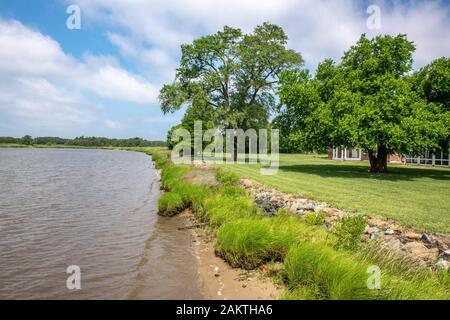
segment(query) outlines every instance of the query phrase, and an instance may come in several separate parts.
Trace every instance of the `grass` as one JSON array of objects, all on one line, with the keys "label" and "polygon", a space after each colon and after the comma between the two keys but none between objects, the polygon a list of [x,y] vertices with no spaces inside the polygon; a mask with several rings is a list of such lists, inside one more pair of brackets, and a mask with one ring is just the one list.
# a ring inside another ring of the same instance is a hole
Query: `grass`
[{"label": "grass", "polygon": [[[380,249],[374,241],[362,246],[339,246],[339,239],[348,239],[347,233],[356,240],[361,228],[356,216],[349,220],[341,221],[342,226],[355,226],[346,233],[329,233],[319,225],[324,221],[319,214],[306,219],[288,215],[286,210],[279,210],[277,217],[267,217],[254,205],[244,189],[238,185],[238,177],[228,172],[218,171],[215,177],[220,184],[208,187],[186,181],[183,177],[193,168],[171,164],[165,152],[158,152],[154,150],[143,150],[152,155],[157,166],[162,169],[162,186],[168,190],[160,199],[159,204],[160,210],[175,213],[187,207],[192,209],[197,219],[208,223],[212,231],[216,236],[215,247],[216,253],[234,267],[256,268],[267,262],[283,262],[283,267],[275,276],[287,286],[282,299],[449,299],[449,274],[425,270]],[[374,290],[367,288],[368,266],[377,265],[381,271],[381,288]]]},{"label": "grass", "polygon": [[[287,299],[306,299],[349,300],[362,299],[366,300],[377,299],[387,300],[420,299],[450,299],[450,293],[448,285],[448,273],[445,281],[437,274],[409,266],[406,270],[400,271],[386,267],[394,257],[384,257],[384,262],[376,259],[379,253],[365,251],[366,258],[371,257],[370,259],[364,259],[359,255],[345,251],[338,251],[324,244],[318,243],[302,243],[297,246],[293,246],[287,255],[284,263],[286,269],[288,288],[285,294]],[[367,285],[368,280],[371,275],[369,266],[377,266],[380,271],[380,287],[376,289],[370,289]],[[375,262],[382,262],[379,264],[370,264]]]},{"label": "grass", "polygon": [[234,267],[242,267],[248,269],[255,268],[268,261],[282,261],[291,246],[297,243],[306,241],[310,242],[333,243],[333,237],[329,236],[324,230],[304,224],[298,217],[279,217],[275,218],[251,219],[241,219],[227,223],[221,226],[217,233],[216,250],[228,263]]},{"label": "grass", "polygon": [[284,192],[302,195],[319,201],[323,201],[337,208],[369,215],[376,215],[393,219],[408,227],[414,227],[423,231],[450,233],[450,170],[446,168],[407,166],[390,164],[388,174],[372,174],[368,172],[369,166],[367,162],[344,162],[328,160],[325,156],[304,155],[296,154],[281,154],[280,159],[280,167],[277,175],[267,176],[261,176],[258,165],[242,164],[221,165],[221,167],[240,176],[249,178]]}]

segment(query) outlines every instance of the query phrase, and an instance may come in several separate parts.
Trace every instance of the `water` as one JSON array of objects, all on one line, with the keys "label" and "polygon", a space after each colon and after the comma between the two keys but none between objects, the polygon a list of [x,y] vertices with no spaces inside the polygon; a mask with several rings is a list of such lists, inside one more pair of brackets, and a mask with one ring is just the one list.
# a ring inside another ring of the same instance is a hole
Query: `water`
[{"label": "water", "polygon": [[[142,153],[121,151],[56,149],[0,149],[0,299],[201,299],[201,286],[198,274],[192,239],[189,231],[179,231],[178,227],[183,224],[183,220],[158,217],[156,204],[159,193],[159,184],[149,156]],[[81,268],[81,290],[67,290],[66,282],[70,275],[66,273],[67,267],[75,264]]]}]

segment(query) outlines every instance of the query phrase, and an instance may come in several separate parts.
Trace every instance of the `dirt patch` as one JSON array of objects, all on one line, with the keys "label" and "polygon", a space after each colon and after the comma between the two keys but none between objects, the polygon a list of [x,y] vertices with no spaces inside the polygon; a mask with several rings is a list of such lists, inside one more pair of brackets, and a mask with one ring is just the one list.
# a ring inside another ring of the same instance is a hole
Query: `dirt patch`
[{"label": "dirt patch", "polygon": [[223,260],[215,255],[213,242],[207,240],[198,229],[195,233],[197,244],[196,248],[200,274],[203,279],[203,287],[205,299],[214,300],[270,300],[277,299],[281,294],[281,288],[277,287],[270,278],[268,278],[259,270],[246,270],[238,268],[232,268]]},{"label": "dirt patch", "polygon": [[211,187],[217,187],[219,184],[215,177],[215,173],[214,169],[207,167],[202,167],[198,166],[193,169],[189,172],[184,175],[183,178],[186,181],[193,184],[204,185]]},{"label": "dirt patch", "polygon": [[198,269],[202,282],[202,287],[204,299],[211,300],[271,300],[276,299],[281,295],[282,289],[274,284],[271,278],[269,278],[263,270],[246,270],[238,268],[232,268],[223,260],[215,255],[214,246],[214,239],[211,233],[207,228],[195,227],[197,225],[191,210],[185,210],[179,216],[185,218],[185,228],[191,230],[195,240],[195,250],[198,263]]}]

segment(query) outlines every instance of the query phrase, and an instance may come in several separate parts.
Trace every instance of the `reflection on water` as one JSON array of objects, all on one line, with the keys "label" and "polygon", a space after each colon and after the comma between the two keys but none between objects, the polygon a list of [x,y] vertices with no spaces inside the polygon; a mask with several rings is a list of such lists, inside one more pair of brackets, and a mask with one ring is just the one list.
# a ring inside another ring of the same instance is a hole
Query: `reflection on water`
[{"label": "reflection on water", "polygon": [[[141,153],[119,151],[52,149],[0,149],[0,299],[113,299],[118,298],[147,299],[181,299],[202,298],[192,240],[188,231],[179,231],[182,220],[159,218],[156,213],[156,203],[159,192],[159,185],[149,157]],[[78,265],[81,269],[81,290],[71,291],[66,288],[66,268],[71,265]]]}]

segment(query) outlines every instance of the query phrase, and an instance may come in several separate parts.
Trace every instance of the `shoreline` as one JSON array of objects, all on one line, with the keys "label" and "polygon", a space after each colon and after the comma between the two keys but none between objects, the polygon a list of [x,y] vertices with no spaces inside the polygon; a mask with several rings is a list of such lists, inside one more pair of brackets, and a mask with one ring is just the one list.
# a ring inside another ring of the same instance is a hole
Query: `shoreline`
[{"label": "shoreline", "polygon": [[[233,268],[225,261],[215,254],[214,245],[214,239],[210,237],[206,229],[201,227],[189,229],[195,243],[195,254],[197,262],[198,273],[202,284],[202,291],[205,300],[274,300],[279,298],[282,293],[282,288],[274,284],[273,280],[260,270],[247,270],[240,268]],[[195,223],[191,210],[185,210],[177,216],[184,218],[187,228]]]}]

